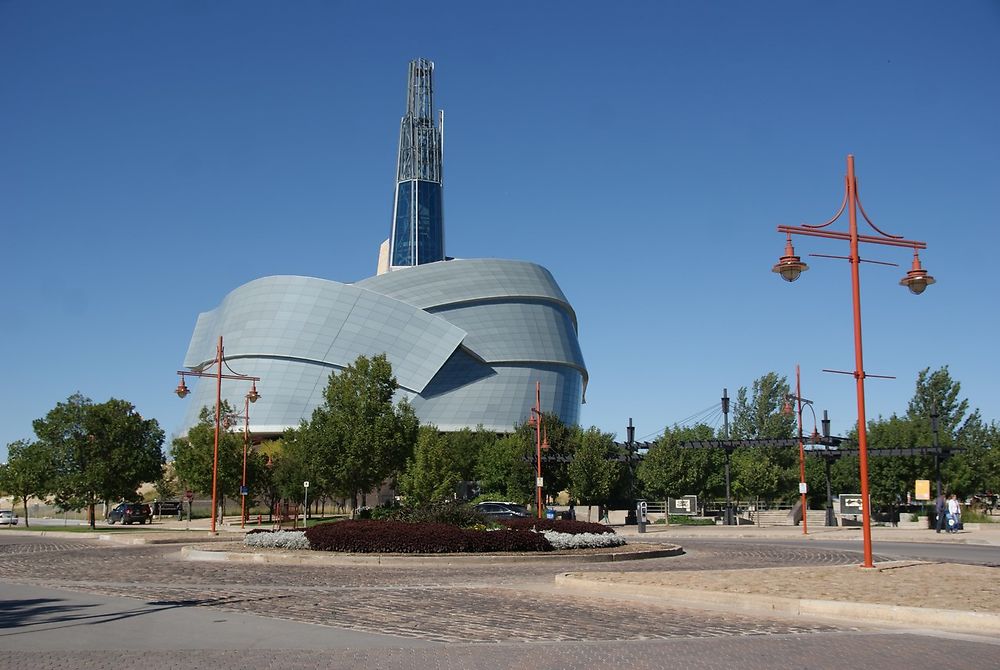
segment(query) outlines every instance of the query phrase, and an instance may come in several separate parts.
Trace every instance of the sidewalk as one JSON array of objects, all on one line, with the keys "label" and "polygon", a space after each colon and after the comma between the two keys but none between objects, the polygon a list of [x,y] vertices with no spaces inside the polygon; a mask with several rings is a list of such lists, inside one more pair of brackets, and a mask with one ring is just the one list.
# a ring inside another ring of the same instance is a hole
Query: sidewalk
[{"label": "sidewalk", "polygon": [[[638,526],[615,526],[616,533],[634,541],[643,539],[654,542],[666,539],[728,539],[735,538],[758,539],[792,539],[834,541],[852,541],[862,542],[862,526],[844,526],[830,527],[809,525],[807,534],[803,534],[801,526],[695,526],[647,524],[645,533],[638,533]],[[992,524],[967,524],[965,530],[952,534],[943,532],[937,533],[931,529],[912,527],[872,526],[872,541],[961,543],[1000,546],[1000,523]]]},{"label": "sidewalk", "polygon": [[[873,570],[855,566],[828,566],[702,571],[618,572],[592,572],[566,573],[555,577],[557,587],[607,598],[633,598],[682,607],[837,619],[851,623],[869,622],[879,624],[958,631],[1000,638],[1000,570],[989,567],[915,561],[899,561],[877,564]],[[801,527],[671,526],[653,525],[640,535],[636,526],[615,529],[631,542],[660,542],[668,540],[683,544],[683,539],[774,539],[812,541],[862,541],[861,527],[818,527],[803,535]],[[872,540],[877,552],[877,542],[920,542],[1000,545],[1000,525],[982,524],[953,535],[917,528],[872,527]]]}]

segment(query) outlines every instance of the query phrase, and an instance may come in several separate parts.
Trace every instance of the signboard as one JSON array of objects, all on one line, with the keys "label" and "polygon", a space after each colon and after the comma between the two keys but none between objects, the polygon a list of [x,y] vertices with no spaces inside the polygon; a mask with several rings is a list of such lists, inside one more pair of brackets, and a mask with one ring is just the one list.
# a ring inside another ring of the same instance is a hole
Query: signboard
[{"label": "signboard", "polygon": [[840,514],[845,515],[863,515],[862,496],[859,494],[842,494],[839,496],[840,506]]},{"label": "signboard", "polygon": [[802,494],[807,494],[808,492],[808,484],[805,482],[800,482],[799,485],[799,493]]},{"label": "signboard", "polygon": [[240,495],[244,496],[248,495],[249,490],[247,486],[241,486],[240,489]]},{"label": "signboard", "polygon": [[304,481],[303,484],[304,488],[309,488],[310,482],[308,481]]},{"label": "signboard", "polygon": [[696,515],[698,507],[696,495],[688,495],[678,498],[668,498],[668,514],[673,515]]},{"label": "signboard", "polygon": [[930,492],[930,480],[916,480],[915,485],[915,499],[927,501],[931,499]]},{"label": "signboard", "polygon": [[186,490],[184,496],[185,494],[185,498],[189,501],[192,501],[194,498],[194,492],[191,490]]},{"label": "signboard", "polygon": [[536,486],[540,488],[544,486],[544,482],[543,477],[537,477],[536,480]]}]

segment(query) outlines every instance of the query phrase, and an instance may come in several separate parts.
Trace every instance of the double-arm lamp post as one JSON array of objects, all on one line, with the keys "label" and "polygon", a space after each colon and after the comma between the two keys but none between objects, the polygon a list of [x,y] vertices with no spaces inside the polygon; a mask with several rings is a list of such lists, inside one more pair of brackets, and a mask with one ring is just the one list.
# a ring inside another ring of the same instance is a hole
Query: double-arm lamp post
[{"label": "double-arm lamp post", "polygon": [[[855,360],[855,371],[823,370],[844,374],[852,374],[856,380],[858,416],[858,440],[863,520],[864,567],[873,568],[871,541],[870,505],[868,481],[867,446],[864,382],[866,376],[877,377],[882,375],[865,375],[862,351],[859,266],[862,260],[859,255],[859,243],[867,243],[908,248],[913,250],[912,267],[899,283],[918,295],[936,281],[921,266],[918,251],[927,247],[926,243],[884,233],[871,222],[859,200],[853,155],[848,155],[844,198],[839,211],[829,221],[817,225],[787,226],[781,225],[777,227],[778,232],[787,234],[785,253],[771,270],[790,282],[795,280],[809,267],[795,254],[791,239],[792,234],[848,241],[850,248],[849,256],[833,256],[822,254],[812,254],[815,256],[848,260],[851,267]],[[841,216],[846,208],[849,216],[849,229],[847,233],[823,230]],[[857,225],[858,210],[877,235],[859,235]],[[891,265],[897,264],[864,259],[864,262]]]},{"label": "double-arm lamp post", "polygon": [[536,502],[537,518],[542,518],[543,484],[541,465],[542,461],[541,454],[543,449],[549,449],[547,436],[543,439],[542,435],[543,429],[542,419],[543,415],[540,408],[540,382],[536,382],[536,401],[535,406],[531,408],[531,415],[528,422],[534,425],[536,434]]},{"label": "double-arm lamp post", "polygon": [[801,397],[800,372],[799,365],[796,365],[796,394],[786,394],[783,412],[788,415],[793,411],[790,401],[794,400],[797,404],[799,461],[800,469],[800,491],[803,535],[808,533],[807,526],[807,487],[805,471],[805,454],[803,436],[803,405],[808,406],[813,415],[814,425],[812,437],[812,443],[818,442],[818,432],[816,428],[816,415],[811,400]]},{"label": "double-arm lamp post", "polygon": [[[213,459],[211,533],[216,534],[217,494],[218,454],[221,418],[221,385],[223,379],[246,381],[252,381],[252,387],[246,398],[248,403],[254,403],[259,397],[256,388],[256,381],[260,381],[259,377],[237,374],[225,363],[223,343],[223,336],[218,338],[217,354],[215,360],[207,367],[216,366],[216,372],[194,371],[178,371],[181,380],[174,392],[182,399],[191,393],[185,383],[185,376],[216,378],[216,386],[215,427]],[[223,367],[229,370],[230,374],[223,374]],[[245,459],[244,461],[244,478],[245,476]],[[247,418],[249,405],[247,403]]]}]

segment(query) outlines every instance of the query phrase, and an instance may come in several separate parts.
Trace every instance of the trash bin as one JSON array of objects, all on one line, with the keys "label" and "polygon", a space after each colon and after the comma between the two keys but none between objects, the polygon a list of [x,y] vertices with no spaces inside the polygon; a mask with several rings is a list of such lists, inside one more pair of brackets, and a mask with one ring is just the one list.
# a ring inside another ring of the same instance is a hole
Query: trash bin
[{"label": "trash bin", "polygon": [[547,509],[546,512],[546,518],[552,520],[556,519],[556,511],[552,509]]}]

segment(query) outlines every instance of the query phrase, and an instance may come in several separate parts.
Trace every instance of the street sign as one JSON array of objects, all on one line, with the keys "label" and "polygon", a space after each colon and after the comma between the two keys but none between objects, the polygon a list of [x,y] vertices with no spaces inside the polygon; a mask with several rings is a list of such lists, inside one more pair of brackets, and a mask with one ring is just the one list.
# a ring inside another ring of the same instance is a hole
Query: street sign
[{"label": "street sign", "polygon": [[244,496],[248,495],[249,490],[248,486],[241,486],[240,489],[240,493],[243,497]]},{"label": "street sign", "polygon": [[194,492],[191,490],[186,490],[184,496],[185,494],[185,498],[189,501],[192,501],[194,497]]},{"label": "street sign", "polygon": [[863,515],[862,496],[859,494],[842,494],[839,496],[840,504],[840,514],[845,515]]},{"label": "street sign", "polygon": [[303,484],[304,488],[309,488],[310,482],[308,481],[304,481]]},{"label": "street sign", "polygon": [[802,494],[807,494],[808,492],[808,484],[805,482],[800,482],[799,485],[799,493]]},{"label": "street sign", "polygon": [[668,514],[675,515],[696,515],[698,507],[696,495],[688,495],[680,498],[668,498]]},{"label": "street sign", "polygon": [[544,486],[544,481],[543,477],[537,477],[536,480],[536,486],[540,488]]},{"label": "street sign", "polygon": [[930,492],[930,480],[915,480],[915,499],[926,501],[931,499]]}]

